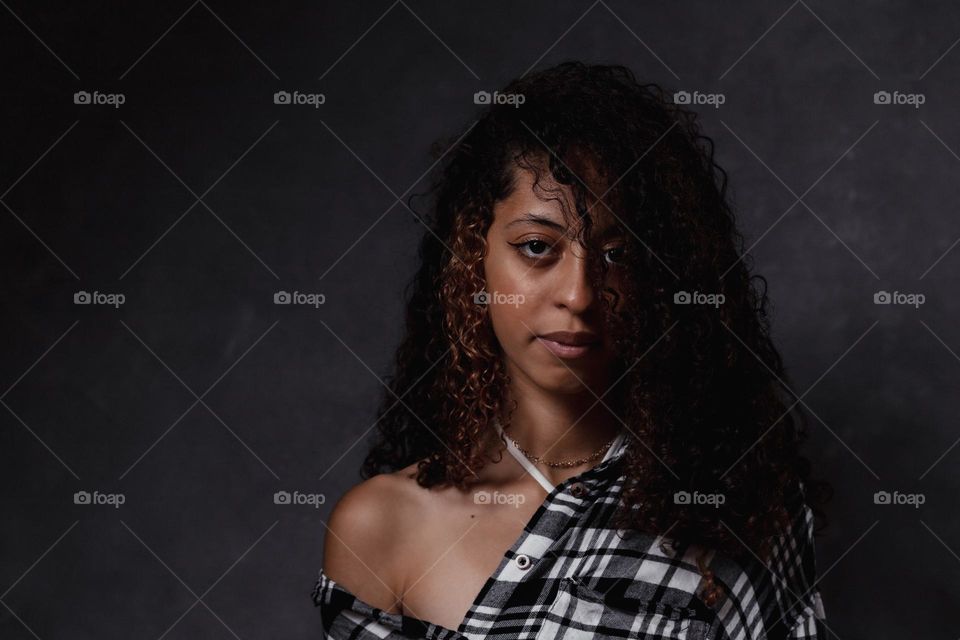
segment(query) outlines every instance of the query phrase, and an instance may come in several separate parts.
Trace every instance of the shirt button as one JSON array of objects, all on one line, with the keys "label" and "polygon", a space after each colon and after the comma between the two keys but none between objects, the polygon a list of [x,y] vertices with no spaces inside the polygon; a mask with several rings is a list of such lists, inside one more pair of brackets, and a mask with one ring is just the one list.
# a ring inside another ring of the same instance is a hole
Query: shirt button
[{"label": "shirt button", "polygon": [[521,570],[526,570],[530,567],[532,563],[530,557],[524,554],[519,554],[515,559],[515,563],[517,567]]},{"label": "shirt button", "polygon": [[587,494],[587,489],[584,483],[576,482],[571,484],[569,488],[570,494],[575,497],[580,498]]}]

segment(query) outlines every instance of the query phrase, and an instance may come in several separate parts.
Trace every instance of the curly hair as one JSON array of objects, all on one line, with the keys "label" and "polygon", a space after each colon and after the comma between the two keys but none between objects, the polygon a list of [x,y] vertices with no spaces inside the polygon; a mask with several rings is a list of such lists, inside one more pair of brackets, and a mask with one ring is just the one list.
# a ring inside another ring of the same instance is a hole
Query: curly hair
[{"label": "curly hair", "polygon": [[[624,490],[615,519],[618,528],[656,533],[740,558],[752,553],[766,561],[774,539],[790,523],[790,507],[798,498],[811,507],[821,530],[827,521],[820,507],[833,493],[829,483],[811,481],[810,462],[798,451],[806,436],[806,414],[791,399],[782,360],[771,339],[765,278],[754,274],[727,196],[727,173],[714,162],[714,141],[702,133],[695,113],[675,104],[658,84],[640,84],[627,67],[567,62],[513,81],[483,108],[478,120],[457,134],[434,143],[438,171],[430,189],[431,209],[419,219],[426,227],[419,249],[419,269],[407,289],[406,333],[395,355],[394,371],[377,413],[378,435],[361,468],[363,478],[417,463],[416,481],[422,486],[453,485],[462,488],[490,460],[477,444],[496,418],[509,430],[511,409],[502,407],[510,381],[485,305],[474,303],[474,294],[484,289],[483,262],[494,205],[512,192],[516,167],[532,171],[539,186],[543,170],[574,193],[583,233],[590,226],[589,194],[614,213],[627,241],[622,263],[627,277],[613,312],[611,303],[604,309],[617,349],[623,391],[612,400],[632,439],[623,456]],[[704,600],[711,607],[722,600],[723,590],[701,559],[697,562],[705,579]],[[674,296],[683,292],[722,293],[722,304],[678,304]],[[720,506],[675,499],[677,492],[723,494]],[[586,163],[608,188],[600,196],[580,176]],[[602,267],[591,276],[599,287],[604,275]]]}]

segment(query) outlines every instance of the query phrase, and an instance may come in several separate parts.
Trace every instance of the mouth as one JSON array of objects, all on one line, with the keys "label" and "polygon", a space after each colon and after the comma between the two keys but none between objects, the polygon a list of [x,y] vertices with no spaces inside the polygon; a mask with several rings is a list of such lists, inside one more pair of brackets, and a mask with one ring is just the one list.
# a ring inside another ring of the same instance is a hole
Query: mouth
[{"label": "mouth", "polygon": [[537,340],[549,351],[558,357],[565,359],[574,359],[583,357],[598,349],[601,343],[599,335],[583,332],[574,333],[568,332],[556,332],[537,336]]}]

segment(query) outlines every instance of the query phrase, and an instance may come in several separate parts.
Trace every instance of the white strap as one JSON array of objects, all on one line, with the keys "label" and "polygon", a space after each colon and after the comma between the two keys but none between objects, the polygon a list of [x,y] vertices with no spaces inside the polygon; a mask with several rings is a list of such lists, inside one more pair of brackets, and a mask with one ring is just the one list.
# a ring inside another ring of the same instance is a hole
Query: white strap
[{"label": "white strap", "polygon": [[[537,467],[518,449],[516,445],[510,437],[504,437],[508,450],[527,472],[549,493],[550,493],[556,488]],[[625,438],[625,433],[621,430],[615,438],[602,459],[601,462],[605,461],[613,455],[620,446]],[[497,419],[493,421],[499,435],[503,435],[502,427]]]},{"label": "white strap", "polygon": [[[523,453],[519,451],[511,438],[505,437],[508,450],[511,454],[542,487],[550,494],[556,488],[545,476]],[[494,424],[499,434],[503,435],[502,427],[498,420],[494,420]]]},{"label": "white strap", "polygon": [[604,462],[613,456],[621,446],[626,437],[625,430],[621,429],[613,441],[600,462]]}]

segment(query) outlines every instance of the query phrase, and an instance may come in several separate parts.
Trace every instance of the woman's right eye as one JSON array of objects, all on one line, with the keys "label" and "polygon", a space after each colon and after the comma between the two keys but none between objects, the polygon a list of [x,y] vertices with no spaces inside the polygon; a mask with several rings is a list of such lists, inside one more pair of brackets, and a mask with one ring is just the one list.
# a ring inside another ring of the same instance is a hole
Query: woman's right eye
[{"label": "woman's right eye", "polygon": [[520,243],[512,244],[522,256],[535,259],[542,258],[550,248],[550,244],[546,241],[539,239],[534,239]]}]

